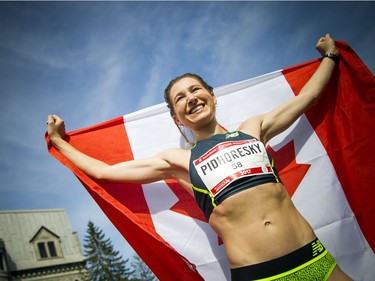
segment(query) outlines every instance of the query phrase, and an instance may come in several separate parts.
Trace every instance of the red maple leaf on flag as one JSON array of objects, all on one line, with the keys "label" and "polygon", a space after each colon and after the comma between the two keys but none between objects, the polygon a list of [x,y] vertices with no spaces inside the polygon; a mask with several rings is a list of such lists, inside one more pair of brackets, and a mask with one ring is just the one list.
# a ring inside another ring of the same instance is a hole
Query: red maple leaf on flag
[{"label": "red maple leaf on flag", "polygon": [[[310,167],[310,164],[300,164],[296,162],[295,150],[293,141],[291,141],[277,151],[273,150],[269,145],[267,148],[275,162],[276,169],[278,170],[280,177],[290,196],[292,196],[298,187]],[[169,180],[165,182],[178,198],[178,202],[171,207],[170,210],[202,221],[207,221],[201,211],[196,205],[194,198],[176,181]],[[290,175],[292,171],[293,176]]]},{"label": "red maple leaf on flag", "polygon": [[294,141],[292,140],[284,146],[277,151],[273,150],[270,146],[266,146],[268,151],[274,160],[275,166],[283,183],[289,194],[292,197],[294,193],[297,189],[311,165],[309,164],[300,164],[296,162],[296,157],[295,152]]},{"label": "red maple leaf on flag", "polygon": [[207,222],[202,211],[201,211],[197,205],[193,196],[181,186],[178,182],[171,180],[167,180],[166,182],[169,187],[174,193],[177,197],[178,198],[178,202],[171,207],[170,210],[202,221]]},{"label": "red maple leaf on flag", "polygon": [[[181,214],[186,215],[191,217],[202,221],[207,222],[203,213],[199,208],[195,201],[195,200],[192,195],[189,194],[178,182],[172,181],[167,181],[168,185],[178,198],[179,199],[177,203],[170,208],[170,210]],[[218,235],[218,245],[222,245],[223,243],[220,237]]]},{"label": "red maple leaf on flag", "polygon": [[[280,177],[290,196],[292,196],[304,177],[310,167],[310,164],[300,164],[296,162],[295,150],[293,141],[291,141],[277,151],[273,150],[269,145],[267,148],[275,162],[276,169],[278,170]],[[193,197],[176,181],[169,180],[165,182],[174,193],[178,199],[177,203],[172,206],[170,210],[178,213],[184,215],[206,222],[206,220],[202,212],[198,207]],[[222,242],[218,237],[218,244],[221,246]],[[290,175],[292,171],[293,176]]]}]

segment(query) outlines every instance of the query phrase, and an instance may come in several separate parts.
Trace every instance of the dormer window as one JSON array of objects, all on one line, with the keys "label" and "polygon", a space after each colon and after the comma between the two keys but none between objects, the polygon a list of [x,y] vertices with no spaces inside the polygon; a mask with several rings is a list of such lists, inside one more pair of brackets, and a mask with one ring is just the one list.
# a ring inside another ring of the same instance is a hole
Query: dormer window
[{"label": "dormer window", "polygon": [[61,249],[59,236],[55,234],[51,231],[44,227],[41,227],[30,241],[33,247],[36,258],[39,260],[49,259],[62,257],[62,253]]},{"label": "dormer window", "polygon": [[39,254],[41,258],[52,258],[57,257],[57,254],[55,245],[54,241],[50,241],[46,242],[39,242],[37,243]]}]

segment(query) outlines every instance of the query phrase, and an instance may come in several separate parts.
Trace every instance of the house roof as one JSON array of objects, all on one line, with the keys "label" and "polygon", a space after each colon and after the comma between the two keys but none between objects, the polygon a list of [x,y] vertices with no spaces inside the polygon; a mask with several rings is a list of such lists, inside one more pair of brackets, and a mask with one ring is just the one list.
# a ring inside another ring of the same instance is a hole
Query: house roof
[{"label": "house roof", "polygon": [[[54,264],[77,262],[83,261],[85,259],[83,255],[77,234],[73,230],[65,210],[61,209],[49,209],[47,210],[26,210],[0,211],[0,238],[4,241],[7,252],[11,259],[11,263],[18,270],[44,266]],[[59,239],[64,257],[46,261],[41,261],[36,259],[35,253],[31,243],[42,229],[46,229]]]}]

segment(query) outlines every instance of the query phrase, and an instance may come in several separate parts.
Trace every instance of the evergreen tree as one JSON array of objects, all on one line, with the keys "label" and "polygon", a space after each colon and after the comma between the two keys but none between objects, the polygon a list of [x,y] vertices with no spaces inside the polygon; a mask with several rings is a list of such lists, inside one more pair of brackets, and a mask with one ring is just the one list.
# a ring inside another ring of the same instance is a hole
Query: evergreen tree
[{"label": "evergreen tree", "polygon": [[90,276],[90,281],[126,281],[130,280],[130,276],[135,272],[125,266],[128,260],[123,260],[119,252],[114,250],[110,238],[106,239],[103,231],[96,226],[89,220],[86,237],[84,239],[84,250],[87,261],[87,266]]},{"label": "evergreen tree", "polygon": [[135,269],[134,278],[132,281],[156,281],[158,280],[154,274],[149,268],[143,261],[139,256],[135,255],[133,257],[132,267]]}]

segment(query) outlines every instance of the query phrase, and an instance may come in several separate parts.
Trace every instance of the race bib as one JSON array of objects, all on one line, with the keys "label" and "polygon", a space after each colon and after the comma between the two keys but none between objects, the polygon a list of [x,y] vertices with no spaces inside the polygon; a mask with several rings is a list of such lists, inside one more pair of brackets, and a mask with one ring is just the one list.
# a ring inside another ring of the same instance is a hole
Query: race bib
[{"label": "race bib", "polygon": [[198,174],[208,189],[214,197],[223,190],[231,183],[237,179],[247,176],[252,176],[262,174],[268,174],[273,173],[266,150],[262,142],[255,139],[250,140],[228,141],[216,145],[199,158],[193,162]]}]

